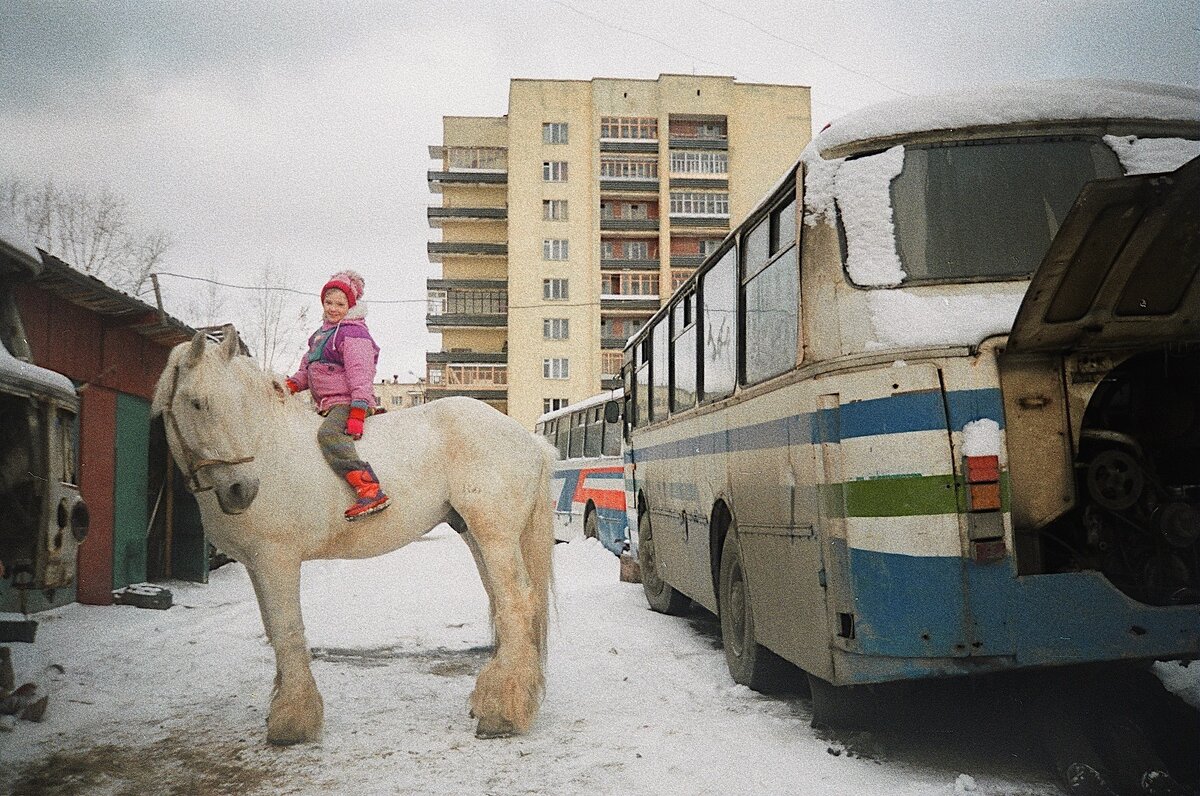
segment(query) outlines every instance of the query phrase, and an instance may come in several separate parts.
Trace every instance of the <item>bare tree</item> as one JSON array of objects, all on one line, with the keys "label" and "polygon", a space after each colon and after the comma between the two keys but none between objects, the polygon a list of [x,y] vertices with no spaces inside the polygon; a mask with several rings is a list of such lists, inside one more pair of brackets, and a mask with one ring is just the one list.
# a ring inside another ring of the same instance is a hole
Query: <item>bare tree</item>
[{"label": "bare tree", "polygon": [[290,372],[299,359],[305,339],[308,320],[308,307],[289,297],[283,271],[272,262],[267,262],[262,268],[249,300],[244,327],[246,342],[257,355],[261,367],[268,372]]},{"label": "bare tree", "polygon": [[0,182],[0,214],[9,216],[25,227],[34,244],[75,267],[133,295],[137,295],[147,288],[148,277],[160,263],[171,244],[169,236],[162,231],[138,232],[130,221],[131,207],[125,199],[106,188],[93,193],[76,187],[60,188],[50,178],[35,189],[16,179],[6,178]]}]

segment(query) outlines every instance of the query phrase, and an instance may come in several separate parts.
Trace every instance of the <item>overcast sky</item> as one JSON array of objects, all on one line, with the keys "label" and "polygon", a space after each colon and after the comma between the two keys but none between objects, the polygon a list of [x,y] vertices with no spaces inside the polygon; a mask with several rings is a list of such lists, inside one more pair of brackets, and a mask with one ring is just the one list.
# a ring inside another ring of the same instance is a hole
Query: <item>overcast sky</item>
[{"label": "overcast sky", "polygon": [[[371,328],[382,347],[380,376],[424,374],[424,351],[438,349],[438,337],[425,332],[425,281],[439,272],[426,258],[425,242],[439,237],[427,224],[425,209],[440,199],[427,188],[428,146],[440,142],[442,115],[503,115],[510,78],[587,79],[597,76],[654,79],[661,73],[729,74],[741,81],[807,85],[812,87],[814,127],[867,104],[910,94],[1024,79],[1095,77],[1200,84],[1200,13],[1195,0],[802,0],[794,2],[739,2],[735,0],[562,0],[422,2],[23,2],[8,0],[0,5],[0,177],[108,188],[127,197],[139,224],[168,231],[174,241],[161,270],[248,285],[265,262],[287,271],[291,287],[312,292],[310,318],[320,317],[315,292],[334,269],[352,267],[366,275]],[[182,305],[202,284],[164,277],[168,311],[188,319]],[[246,293],[229,289],[228,302],[244,300]]]}]

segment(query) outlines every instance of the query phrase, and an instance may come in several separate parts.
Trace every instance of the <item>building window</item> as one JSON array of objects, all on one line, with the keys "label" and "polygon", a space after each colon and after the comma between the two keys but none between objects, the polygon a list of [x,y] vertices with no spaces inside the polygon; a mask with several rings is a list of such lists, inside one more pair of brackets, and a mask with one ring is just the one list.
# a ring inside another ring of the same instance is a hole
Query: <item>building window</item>
[{"label": "building window", "polygon": [[600,163],[600,177],[606,179],[628,179],[651,180],[658,178],[658,161],[656,157],[616,155],[601,154]]},{"label": "building window", "polygon": [[569,338],[569,319],[557,318],[548,318],[543,320],[543,335],[544,339],[549,339],[560,340]]},{"label": "building window", "polygon": [[671,273],[672,281],[672,290],[673,294],[682,284],[684,284],[694,271],[694,269],[672,269]]},{"label": "building window", "polygon": [[695,152],[673,151],[670,156],[670,169],[673,174],[699,174],[726,175],[728,171],[728,155],[724,152]]},{"label": "building window", "polygon": [[701,255],[705,257],[715,252],[721,243],[721,239],[706,239],[699,242],[699,250]]},{"label": "building window", "polygon": [[445,163],[448,168],[454,170],[475,170],[502,171],[507,169],[507,152],[505,148],[483,147],[447,147],[445,154]]},{"label": "building window", "polygon": [[729,213],[728,193],[722,192],[706,192],[672,191],[670,195],[670,211],[671,215],[728,217]]},{"label": "building window", "polygon": [[568,280],[564,278],[559,279],[543,279],[543,296],[544,300],[569,300]]},{"label": "building window", "polygon": [[569,241],[565,239],[547,239],[543,241],[543,258],[546,260],[567,260],[569,257]]},{"label": "building window", "polygon": [[[629,202],[605,200],[600,202],[600,215],[602,220],[648,220],[651,216],[651,204],[644,202]],[[653,207],[657,212],[657,205]]]},{"label": "building window", "polygon": [[617,274],[603,274],[601,280],[601,293],[605,296],[620,296],[657,297],[659,289],[659,275],[655,273],[621,273]]},{"label": "building window", "polygon": [[706,118],[670,118],[670,139],[726,140],[727,136],[727,122],[725,117],[710,117]]},{"label": "building window", "polygon": [[547,379],[569,379],[569,358],[547,358],[543,360],[543,377]]},{"label": "building window", "polygon": [[543,414],[565,408],[565,407],[569,405],[569,400],[566,398],[543,398]]},{"label": "building window", "polygon": [[554,221],[564,221],[568,219],[568,201],[564,199],[559,200],[543,200],[543,220]]},{"label": "building window", "polygon": [[650,241],[640,240],[627,240],[623,241],[617,240],[603,240],[602,245],[602,260],[636,260],[643,261],[652,259]]},{"label": "building window", "polygon": [[658,139],[658,119],[654,117],[620,117],[610,116],[601,118],[601,138],[614,139]]},{"label": "building window", "polygon": [[568,178],[568,164],[564,161],[547,161],[543,163],[543,180],[553,182],[565,182]]},{"label": "building window", "polygon": [[542,126],[543,144],[568,144],[568,123],[564,122],[555,122],[553,123],[544,123]]}]

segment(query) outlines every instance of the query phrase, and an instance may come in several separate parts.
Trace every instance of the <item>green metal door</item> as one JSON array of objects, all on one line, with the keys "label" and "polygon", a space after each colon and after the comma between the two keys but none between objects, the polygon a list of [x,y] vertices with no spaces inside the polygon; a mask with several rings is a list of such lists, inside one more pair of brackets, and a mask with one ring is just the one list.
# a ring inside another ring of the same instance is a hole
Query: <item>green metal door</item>
[{"label": "green metal door", "polygon": [[147,509],[150,408],[149,402],[135,396],[118,392],[116,404],[116,436],[114,500],[113,590],[146,581],[148,513]]}]

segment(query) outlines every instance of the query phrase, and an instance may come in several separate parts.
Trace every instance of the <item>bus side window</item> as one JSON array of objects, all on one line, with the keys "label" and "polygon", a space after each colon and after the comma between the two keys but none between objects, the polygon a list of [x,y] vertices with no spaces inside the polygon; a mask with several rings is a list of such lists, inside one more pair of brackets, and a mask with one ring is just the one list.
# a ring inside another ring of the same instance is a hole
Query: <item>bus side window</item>
[{"label": "bus side window", "polygon": [[662,317],[657,322],[651,332],[653,361],[651,369],[652,391],[651,421],[655,422],[666,419],[668,412],[669,380],[668,361],[668,347],[669,327],[668,318]]},{"label": "bus side window", "polygon": [[743,379],[746,384],[756,383],[789,370],[796,365],[799,295],[799,267],[795,220],[795,197],[773,210],[745,236],[743,269],[744,349]]},{"label": "bus side window", "polygon": [[597,405],[586,410],[587,414],[586,436],[584,448],[584,455],[588,457],[598,457],[601,453],[603,432],[604,428],[602,416],[603,406]]},{"label": "bus side window", "polygon": [[623,424],[620,415],[612,422],[607,422],[602,408],[601,416],[603,431],[602,456],[620,456],[622,452]]},{"label": "bus side window", "polygon": [[734,389],[737,369],[736,344],[737,314],[737,262],[736,249],[730,248],[713,267],[700,277],[701,323],[703,342],[703,354],[701,362],[702,383],[700,389],[703,400],[710,401],[730,395]]},{"label": "bus side window", "polygon": [[555,443],[561,458],[568,458],[569,447],[568,449],[570,427],[568,422],[569,418],[564,416],[559,416],[555,421],[556,426]]},{"label": "bus side window", "polygon": [[570,417],[570,435],[569,458],[577,458],[584,455],[584,447],[585,425],[586,415],[584,411],[576,411]]},{"label": "bus side window", "polygon": [[649,398],[650,392],[650,360],[649,353],[651,345],[650,337],[648,335],[639,345],[635,378],[635,395],[633,424],[640,427],[648,425],[651,419]]},{"label": "bus side window", "polygon": [[695,292],[690,292],[679,300],[671,310],[672,326],[671,364],[672,376],[671,407],[672,411],[678,411],[694,406],[696,402],[696,357]]}]

